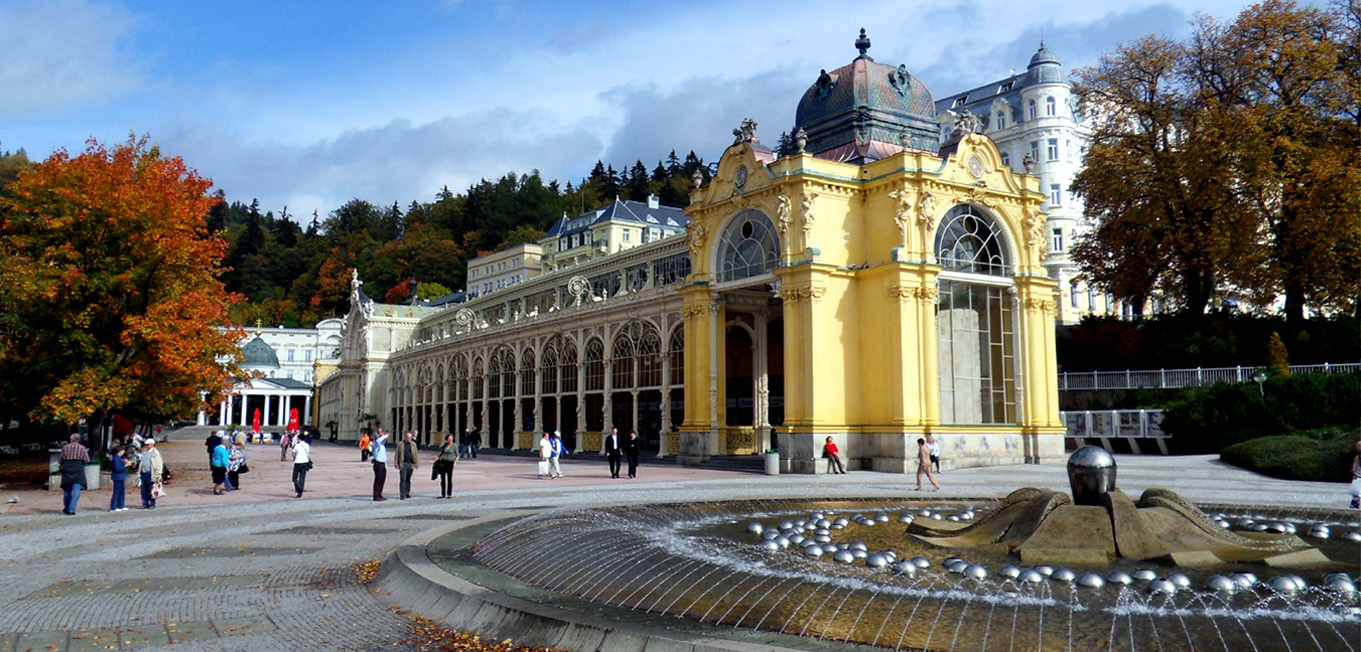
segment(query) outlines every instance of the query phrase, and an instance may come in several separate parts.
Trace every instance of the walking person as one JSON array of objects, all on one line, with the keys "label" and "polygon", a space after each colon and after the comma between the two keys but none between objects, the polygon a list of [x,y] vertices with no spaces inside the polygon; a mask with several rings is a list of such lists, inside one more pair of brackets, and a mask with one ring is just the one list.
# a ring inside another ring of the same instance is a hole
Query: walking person
[{"label": "walking person", "polygon": [[139,456],[140,486],[143,509],[155,509],[157,498],[154,491],[164,474],[164,465],[162,456],[156,446],[156,441],[153,437],[144,441]]},{"label": "walking person", "polygon": [[450,433],[446,437],[437,459],[433,465],[433,474],[439,479],[441,493],[439,498],[447,499],[452,497],[452,479],[453,471],[457,465],[459,454],[454,435]]},{"label": "walking person", "polygon": [[480,433],[480,429],[473,429],[469,437],[469,443],[471,455],[472,458],[477,458],[477,453],[482,441],[482,438]]},{"label": "walking person", "polygon": [[110,459],[112,491],[109,511],[126,511],[125,502],[126,460],[126,449],[120,445],[110,451]]},{"label": "walking person", "polygon": [[561,469],[560,462],[563,452],[563,445],[560,431],[554,430],[551,442],[551,454],[549,459],[550,465],[550,477],[555,477],[559,478],[563,476]]},{"label": "walking person", "polygon": [[461,457],[467,458],[471,456],[471,450],[470,446],[471,436],[471,428],[467,428],[460,434],[459,441],[459,448]]},{"label": "walking person", "polygon": [[545,477],[552,479],[550,459],[552,455],[552,442],[550,433],[545,431],[540,441],[539,447],[540,459],[538,463],[538,478],[541,479]]},{"label": "walking person", "polygon": [[210,467],[214,488],[213,495],[223,495],[225,486],[227,481],[226,476],[230,460],[230,454],[220,437],[217,446],[213,449],[210,461]]},{"label": "walking person", "polygon": [[303,496],[307,472],[313,467],[310,458],[310,446],[305,436],[298,434],[293,437],[294,444],[292,448],[293,454],[293,468],[292,477],[297,499]]},{"label": "walking person", "polygon": [[287,432],[285,432],[280,439],[281,453],[280,461],[287,461],[287,456],[294,443],[294,438]]},{"label": "walking person", "polygon": [[205,440],[205,446],[211,467],[215,447],[222,443],[224,431],[218,430],[210,433]]},{"label": "walking person", "polygon": [[824,447],[823,456],[829,460],[829,470],[834,474],[845,474],[844,466],[839,456],[839,449],[833,441],[833,436],[827,436],[825,442]]},{"label": "walking person", "polygon": [[387,471],[387,456],[386,441],[389,435],[380,427],[375,437],[371,443],[372,451],[372,466],[374,475],[373,490],[373,500],[379,502],[387,500],[383,495]]},{"label": "walking person", "polygon": [[72,433],[68,439],[68,443],[61,450],[60,456],[61,480],[61,487],[63,491],[63,513],[67,515],[75,515],[81,491],[85,488],[85,465],[90,461],[88,449],[80,443],[80,434]]},{"label": "walking person", "polygon": [[234,443],[230,454],[227,477],[229,486],[227,490],[238,490],[241,488],[240,481],[240,475],[249,471],[249,467],[246,464],[245,448],[244,443],[240,442]]},{"label": "walking person", "polygon": [[617,428],[612,428],[610,434],[605,437],[604,448],[608,461],[611,477],[615,479],[619,478],[620,464],[622,453],[622,443],[617,432]]},{"label": "walking person", "polygon": [[396,454],[396,464],[399,469],[399,500],[404,500],[410,498],[411,488],[411,479],[415,469],[418,468],[418,447],[414,439],[413,431],[406,431],[403,440],[398,446]]},{"label": "walking person", "polygon": [[939,490],[940,486],[934,477],[931,470],[931,463],[929,450],[924,439],[920,438],[917,441],[919,447],[918,454],[917,485],[917,490],[921,492],[922,488],[921,479],[924,474],[933,486],[932,492]]},{"label": "walking person", "polygon": [[628,478],[632,479],[636,477],[636,471],[639,463],[640,449],[640,443],[638,439],[636,430],[630,430],[629,437],[624,443],[624,453],[628,461]]},{"label": "walking person", "polygon": [[1358,441],[1355,448],[1357,454],[1354,458],[1352,468],[1351,498],[1350,507],[1355,509],[1361,507],[1361,441]]},{"label": "walking person", "polygon": [[359,441],[359,446],[361,453],[361,463],[366,462],[368,459],[370,451],[371,440],[368,432],[364,430]]},{"label": "walking person", "polygon": [[940,445],[936,440],[933,434],[928,433],[925,438],[927,450],[930,456],[930,460],[937,474],[941,473],[940,466],[940,457],[941,449]]}]

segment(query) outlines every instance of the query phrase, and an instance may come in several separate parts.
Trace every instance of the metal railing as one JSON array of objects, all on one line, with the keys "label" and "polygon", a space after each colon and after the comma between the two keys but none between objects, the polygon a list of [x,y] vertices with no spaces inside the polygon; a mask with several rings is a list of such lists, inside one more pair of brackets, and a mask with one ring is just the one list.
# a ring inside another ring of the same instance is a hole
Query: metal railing
[{"label": "metal railing", "polygon": [[[1237,367],[1110,371],[1074,372],[1063,372],[1058,374],[1058,387],[1060,391],[1073,390],[1117,390],[1143,388],[1150,389],[1162,389],[1205,386],[1220,382],[1236,383],[1251,382],[1255,373],[1266,368],[1258,366]],[[1361,363],[1349,363],[1337,364],[1325,363],[1318,365],[1294,365],[1290,367],[1292,374],[1320,372],[1327,373],[1352,373],[1361,371]]]},{"label": "metal railing", "polygon": [[1084,445],[1088,439],[1097,439],[1106,451],[1112,451],[1111,438],[1125,438],[1133,453],[1140,454],[1139,440],[1155,442],[1162,455],[1168,455],[1166,441],[1171,437],[1160,427],[1164,417],[1164,410],[1142,409],[1137,410],[1098,410],[1061,412],[1061,417],[1067,430],[1066,437],[1076,440],[1077,445]]}]

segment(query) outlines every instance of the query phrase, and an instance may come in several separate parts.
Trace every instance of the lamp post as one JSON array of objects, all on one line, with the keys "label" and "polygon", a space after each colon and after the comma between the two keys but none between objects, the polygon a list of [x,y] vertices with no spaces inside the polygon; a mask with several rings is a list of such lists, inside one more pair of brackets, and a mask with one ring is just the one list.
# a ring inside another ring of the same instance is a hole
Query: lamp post
[{"label": "lamp post", "polygon": [[1259,384],[1259,393],[1263,399],[1264,397],[1264,383],[1268,377],[1267,373],[1260,370],[1253,374],[1252,379]]}]

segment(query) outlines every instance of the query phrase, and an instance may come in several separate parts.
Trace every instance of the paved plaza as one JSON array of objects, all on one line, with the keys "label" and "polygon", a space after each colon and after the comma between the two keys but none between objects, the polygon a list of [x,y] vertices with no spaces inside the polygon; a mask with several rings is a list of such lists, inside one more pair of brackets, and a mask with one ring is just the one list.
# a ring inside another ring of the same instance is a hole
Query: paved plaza
[{"label": "paved plaza", "polygon": [[[199,442],[170,442],[163,452],[179,476],[155,511],[140,510],[135,494],[129,496],[127,512],[107,513],[108,490],[85,493],[76,517],[61,515],[60,492],[4,490],[0,498],[19,497],[0,519],[0,650],[64,651],[161,648],[177,650],[408,650],[409,622],[390,601],[360,581],[364,563],[384,558],[399,542],[447,521],[509,510],[528,514],[550,508],[755,498],[920,497],[998,497],[1021,485],[1067,489],[1067,473],[1062,465],[990,467],[949,472],[941,476],[941,493],[916,493],[914,477],[865,472],[833,476],[766,476],[737,472],[679,468],[667,459],[641,467],[638,480],[610,480],[605,461],[593,455],[566,461],[562,480],[538,480],[533,459],[485,453],[458,466],[455,500],[437,500],[438,488],[425,468],[417,472],[412,500],[397,501],[397,473],[389,473],[385,503],[370,500],[371,473],[353,447],[318,443],[313,448],[315,464],[304,499],[293,498],[288,478],[291,464],[278,462],[278,447],[253,445],[244,489],[224,497],[213,496],[204,473],[207,458]],[[1288,508],[1346,506],[1346,484],[1277,481],[1229,467],[1208,456],[1187,457],[1119,456],[1119,486],[1131,495],[1153,486],[1171,487],[1197,502],[1251,503]]]}]

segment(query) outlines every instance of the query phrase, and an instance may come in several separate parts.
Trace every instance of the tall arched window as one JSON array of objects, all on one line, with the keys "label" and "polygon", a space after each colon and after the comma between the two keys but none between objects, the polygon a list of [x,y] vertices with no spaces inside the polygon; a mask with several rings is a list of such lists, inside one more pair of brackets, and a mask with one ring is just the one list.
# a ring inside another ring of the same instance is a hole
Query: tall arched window
[{"label": "tall arched window", "polygon": [[676,328],[672,333],[670,340],[669,352],[670,358],[670,383],[674,386],[684,386],[684,349],[685,345],[684,326]]},{"label": "tall arched window", "polygon": [[1056,100],[1053,96],[1048,96],[1045,101],[1046,107],[1046,116],[1052,117],[1057,115]]},{"label": "tall arched window", "polygon": [[971,205],[958,205],[948,212],[936,237],[937,261],[945,268],[938,277],[937,324],[941,422],[945,424],[992,424],[1015,423],[1019,421],[1018,401],[1019,383],[1016,375],[1018,342],[1015,301],[1005,232],[993,218]]},{"label": "tall arched window", "polygon": [[769,218],[758,210],[747,210],[732,219],[724,229],[717,248],[717,274],[719,282],[733,281],[766,274],[772,271],[778,263],[780,254],[778,237]]},{"label": "tall arched window", "polygon": [[558,378],[561,341],[560,337],[554,336],[545,345],[541,355],[539,368],[540,372],[542,394],[556,394],[558,390]]},{"label": "tall arched window", "polygon": [[521,379],[521,394],[525,396],[534,396],[535,379],[534,368],[535,355],[532,348],[526,347],[522,352],[520,361]]},{"label": "tall arched window", "polygon": [[1033,120],[1037,118],[1037,104],[1035,100],[1031,99],[1028,103],[1027,115],[1028,119]]},{"label": "tall arched window", "polygon": [[578,384],[578,354],[576,344],[571,338],[563,338],[561,348],[559,352],[559,362],[560,368],[559,372],[560,392],[565,393],[576,393]]},{"label": "tall arched window", "polygon": [[602,341],[598,338],[593,338],[588,341],[584,358],[586,391],[601,391],[604,387],[604,347]]}]

